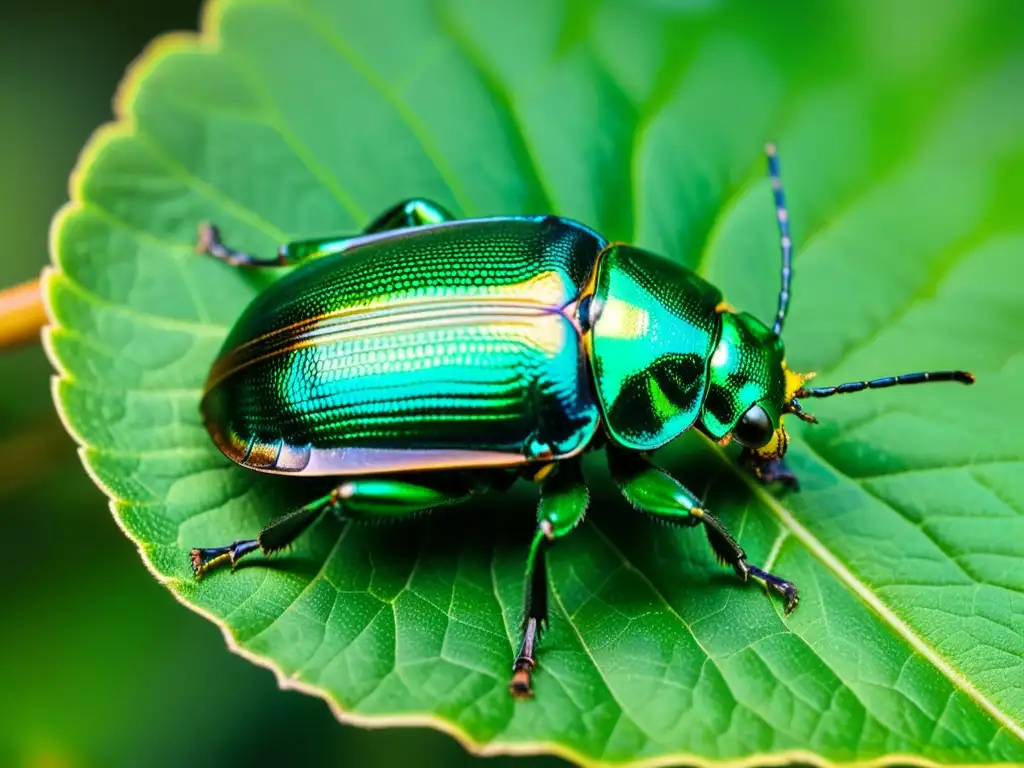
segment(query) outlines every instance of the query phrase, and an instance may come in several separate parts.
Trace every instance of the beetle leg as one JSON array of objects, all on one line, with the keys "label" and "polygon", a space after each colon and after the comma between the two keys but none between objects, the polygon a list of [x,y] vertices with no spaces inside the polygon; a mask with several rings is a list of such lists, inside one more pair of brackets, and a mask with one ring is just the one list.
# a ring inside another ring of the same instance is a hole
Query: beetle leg
[{"label": "beetle leg", "polygon": [[199,225],[196,247],[197,252],[223,261],[233,266],[250,267],[268,267],[283,266],[287,264],[282,250],[276,258],[268,258],[254,255],[236,250],[224,244],[221,238],[219,228],[212,224],[204,222]]},{"label": "beetle leg", "polygon": [[463,501],[484,487],[469,484],[448,476],[439,476],[428,485],[390,477],[379,477],[355,479],[341,484],[325,495],[272,521],[260,533],[256,539],[237,541],[227,546],[192,549],[191,561],[194,574],[198,579],[210,568],[226,562],[234,569],[239,559],[252,552],[259,550],[266,556],[282,549],[294,541],[327,511],[332,511],[343,519],[358,521],[376,521],[405,516],[439,506],[455,504]]},{"label": "beetle leg", "polygon": [[793,490],[799,490],[799,482],[795,473],[789,468],[784,459],[764,460],[760,459],[751,451],[744,449],[739,458],[740,464],[752,474],[763,486],[778,482]]},{"label": "beetle leg", "polygon": [[538,524],[528,556],[525,577],[525,599],[521,645],[513,666],[513,672],[509,688],[514,698],[523,699],[532,696],[532,671],[536,665],[535,652],[541,631],[546,628],[548,617],[548,588],[546,562],[546,553],[552,543],[570,532],[583,520],[588,506],[589,494],[581,473],[578,460],[570,460],[558,465],[543,481],[540,501],[537,512]]},{"label": "beetle leg", "polygon": [[789,615],[799,602],[798,590],[794,584],[749,563],[743,549],[718,518],[702,507],[699,499],[669,474],[655,467],[645,458],[620,451],[609,451],[609,462],[614,479],[625,497],[634,507],[662,521],[688,527],[703,524],[710,546],[721,563],[732,566],[737,575],[745,581],[752,577],[785,599],[785,613]]},{"label": "beetle leg", "polygon": [[270,258],[253,255],[233,249],[223,243],[219,230],[214,224],[201,223],[196,249],[199,253],[211,256],[234,266],[253,267],[269,267],[294,266],[303,262],[344,251],[354,240],[364,236],[393,230],[423,226],[454,220],[455,216],[446,209],[438,204],[423,198],[411,198],[401,202],[383,212],[362,230],[362,234],[324,237],[289,242],[280,246],[276,257]]},{"label": "beetle leg", "polygon": [[364,229],[364,233],[369,234],[386,231],[435,224],[455,220],[455,216],[441,205],[424,198],[410,198],[395,205],[382,213]]},{"label": "beetle leg", "polygon": [[258,550],[267,555],[286,547],[313,524],[323,513],[337,504],[337,488],[330,493],[315,500],[272,521],[260,533],[256,539],[237,541],[227,546],[193,549],[190,553],[192,568],[196,578],[200,578],[207,570],[228,561],[233,571],[241,558],[250,553]]}]

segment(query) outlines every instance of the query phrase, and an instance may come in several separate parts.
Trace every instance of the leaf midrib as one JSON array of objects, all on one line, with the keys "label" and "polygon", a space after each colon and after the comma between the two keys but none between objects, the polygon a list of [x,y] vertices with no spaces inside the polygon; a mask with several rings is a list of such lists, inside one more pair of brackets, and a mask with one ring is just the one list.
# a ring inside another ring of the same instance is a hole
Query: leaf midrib
[{"label": "leaf midrib", "polygon": [[[705,656],[704,666],[710,663],[717,671],[733,699],[735,707],[741,708],[752,716],[764,722],[769,728],[774,728],[760,713],[741,702],[728,683],[728,679],[720,664],[721,658],[716,659],[700,639],[692,627],[669,601],[663,590],[653,583],[645,572],[636,566],[616,544],[602,531],[600,527],[591,521],[590,528],[599,536],[606,546],[616,554],[624,566],[640,578],[651,592],[687,632],[691,638]],[[645,730],[640,720],[632,715],[629,710],[616,694],[602,667],[596,658],[565,605],[556,585],[552,583],[550,587],[554,598],[579,642],[581,648],[594,667],[604,686],[620,711],[620,717],[625,716],[653,743],[660,743],[658,739]]]},{"label": "leaf midrib", "polygon": [[[774,515],[779,525],[795,538],[851,592],[877,615],[879,619],[928,662],[957,689],[990,715],[1003,727],[1024,743],[1024,725],[1019,724],[995,705],[907,624],[896,615],[868,586],[855,576],[827,546],[797,520],[794,514],[752,477],[724,455],[720,448],[713,446],[716,453],[728,466],[732,473],[746,484],[755,497]],[[814,459],[837,475],[858,485],[856,479],[848,477],[802,440],[800,444]],[[884,500],[879,499],[888,508],[892,508]]]}]

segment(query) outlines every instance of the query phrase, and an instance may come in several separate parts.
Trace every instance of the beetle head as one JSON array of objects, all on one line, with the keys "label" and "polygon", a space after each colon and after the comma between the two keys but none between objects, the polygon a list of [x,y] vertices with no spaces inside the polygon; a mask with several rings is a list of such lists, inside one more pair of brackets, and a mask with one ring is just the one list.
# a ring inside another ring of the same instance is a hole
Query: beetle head
[{"label": "beetle head", "polygon": [[724,446],[734,439],[741,444],[748,459],[761,463],[782,459],[788,444],[788,436],[783,422],[786,414],[793,413],[802,418],[813,419],[801,409],[795,398],[796,393],[810,377],[790,371],[785,362],[785,351],[781,339],[755,317],[745,312],[722,311],[722,333],[710,360],[707,393],[701,412],[701,426],[704,432]]},{"label": "beetle head", "polygon": [[776,316],[770,329],[748,313],[736,313],[727,304],[720,305],[722,332],[710,362],[707,395],[701,411],[701,429],[723,446],[735,439],[744,446],[742,459],[760,478],[769,478],[770,465],[782,459],[788,447],[788,436],[783,422],[786,415],[791,414],[804,421],[816,423],[816,419],[800,407],[799,398],[825,397],[870,389],[935,381],[956,381],[972,385],[975,376],[965,371],[947,371],[910,373],[867,381],[849,382],[837,386],[808,388],[803,385],[815,375],[794,373],[787,368],[781,334],[791,294],[792,264],[792,243],[775,145],[769,144],[766,148],[771,186],[776,209],[782,257],[781,285]]},{"label": "beetle head", "polygon": [[783,459],[790,441],[783,421],[790,414],[805,422],[817,423],[817,419],[801,407],[800,398],[819,398],[899,385],[949,381],[971,384],[976,380],[972,373],[964,371],[945,371],[910,373],[825,387],[805,387],[815,373],[802,374],[791,371],[785,361],[785,351],[781,338],[749,313],[735,313],[729,309],[721,311],[722,331],[709,365],[707,394],[701,409],[701,429],[722,446],[735,440],[743,446],[742,460],[760,477],[769,464]]}]

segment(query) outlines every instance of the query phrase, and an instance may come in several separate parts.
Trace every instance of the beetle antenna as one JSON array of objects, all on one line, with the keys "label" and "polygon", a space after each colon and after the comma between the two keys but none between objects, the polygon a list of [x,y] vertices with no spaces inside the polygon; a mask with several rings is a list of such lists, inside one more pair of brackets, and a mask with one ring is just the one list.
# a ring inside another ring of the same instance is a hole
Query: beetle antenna
[{"label": "beetle antenna", "polygon": [[922,372],[886,377],[868,381],[850,382],[828,387],[801,388],[794,394],[794,398],[807,397],[821,398],[835,395],[861,391],[867,389],[885,388],[898,385],[923,383],[928,382],[955,381],[967,384],[973,384],[976,380],[974,375],[965,371],[939,371],[935,372]]},{"label": "beetle antenna", "polygon": [[780,336],[788,307],[792,274],[792,241],[789,230],[788,213],[785,203],[775,143],[768,143],[765,149],[776,210],[782,256],[781,285],[778,301],[778,307],[776,317],[772,328],[774,335]]}]

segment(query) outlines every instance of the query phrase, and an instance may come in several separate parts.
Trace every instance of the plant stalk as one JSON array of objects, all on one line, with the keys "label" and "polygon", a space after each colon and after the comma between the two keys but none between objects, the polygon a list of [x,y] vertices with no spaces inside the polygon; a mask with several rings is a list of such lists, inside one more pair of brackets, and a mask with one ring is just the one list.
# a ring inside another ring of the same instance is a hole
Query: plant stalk
[{"label": "plant stalk", "polygon": [[13,348],[34,342],[39,343],[41,329],[47,322],[47,316],[44,309],[39,278],[0,291],[0,350]]}]

